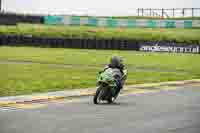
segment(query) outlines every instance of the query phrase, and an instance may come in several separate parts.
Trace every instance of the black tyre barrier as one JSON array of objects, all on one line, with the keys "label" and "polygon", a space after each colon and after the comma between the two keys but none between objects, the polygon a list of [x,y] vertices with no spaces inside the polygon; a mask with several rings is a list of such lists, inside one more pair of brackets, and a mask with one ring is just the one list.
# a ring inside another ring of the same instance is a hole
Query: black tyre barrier
[{"label": "black tyre barrier", "polygon": [[0,25],[16,25],[18,23],[26,23],[39,24],[43,24],[44,22],[44,18],[43,16],[29,15],[20,14],[6,13],[0,13]]},{"label": "black tyre barrier", "polygon": [[0,25],[16,25],[17,23],[17,16],[13,14],[8,14],[10,15],[6,14],[1,14],[0,12]]},{"label": "black tyre barrier", "polygon": [[67,38],[69,39],[59,38],[35,37],[30,35],[23,36],[19,35],[0,35],[0,46],[2,45],[15,46],[29,46],[40,47],[61,48],[68,48],[89,49],[105,49],[120,50],[124,50],[151,51],[166,52],[170,52],[191,53],[200,53],[200,45],[197,43],[193,45],[189,45],[185,43],[177,43],[174,41],[143,41],[129,40],[109,39],[104,39],[100,40],[96,39],[75,39]]},{"label": "black tyre barrier", "polygon": [[4,39],[0,38],[0,46],[3,45],[3,40]]}]

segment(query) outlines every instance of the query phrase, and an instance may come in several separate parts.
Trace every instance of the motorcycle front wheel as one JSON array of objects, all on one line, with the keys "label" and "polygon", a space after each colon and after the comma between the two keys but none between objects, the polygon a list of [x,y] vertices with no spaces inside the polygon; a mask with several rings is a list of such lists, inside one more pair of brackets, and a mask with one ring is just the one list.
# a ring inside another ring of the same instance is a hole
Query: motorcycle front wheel
[{"label": "motorcycle front wheel", "polygon": [[101,87],[98,87],[95,95],[93,99],[94,104],[98,104],[103,103],[101,102],[106,100],[108,104],[114,103],[113,102],[112,92],[107,88],[104,88],[100,86]]},{"label": "motorcycle front wheel", "polygon": [[98,87],[94,97],[93,100],[94,104],[98,104],[101,103],[103,95],[104,95],[104,89],[102,87]]}]

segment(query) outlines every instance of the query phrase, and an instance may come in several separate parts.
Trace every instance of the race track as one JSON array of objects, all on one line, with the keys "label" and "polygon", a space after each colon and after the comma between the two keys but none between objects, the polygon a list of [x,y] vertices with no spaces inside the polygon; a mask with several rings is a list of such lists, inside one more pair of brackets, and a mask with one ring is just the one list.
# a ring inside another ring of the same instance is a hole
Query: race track
[{"label": "race track", "polygon": [[154,93],[148,93],[137,95],[130,94],[122,96],[119,98],[116,104],[108,105],[94,105],[92,102],[92,97],[87,97],[72,101],[71,102],[59,101],[52,103],[46,103],[47,106],[33,109],[0,109],[0,133],[200,133],[200,85],[191,85],[189,86],[183,86],[175,90],[162,91]]}]

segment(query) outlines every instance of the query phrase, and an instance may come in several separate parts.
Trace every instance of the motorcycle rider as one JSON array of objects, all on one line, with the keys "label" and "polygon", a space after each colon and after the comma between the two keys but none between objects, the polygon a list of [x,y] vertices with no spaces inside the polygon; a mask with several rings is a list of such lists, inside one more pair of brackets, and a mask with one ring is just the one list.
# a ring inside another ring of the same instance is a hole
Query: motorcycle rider
[{"label": "motorcycle rider", "polygon": [[105,71],[107,68],[115,68],[119,69],[122,74],[123,74],[124,66],[122,58],[115,56],[114,56],[110,59],[110,63],[105,67]]},{"label": "motorcycle rider", "polygon": [[[121,73],[121,75],[124,75],[125,74],[124,71],[125,68],[123,62],[122,58],[115,56],[114,56],[110,59],[110,63],[104,68],[104,71],[109,68],[115,69],[119,69]],[[117,86],[115,93],[115,94],[119,93],[122,88],[123,88],[123,84],[125,79],[121,79],[121,77],[115,77]]]}]

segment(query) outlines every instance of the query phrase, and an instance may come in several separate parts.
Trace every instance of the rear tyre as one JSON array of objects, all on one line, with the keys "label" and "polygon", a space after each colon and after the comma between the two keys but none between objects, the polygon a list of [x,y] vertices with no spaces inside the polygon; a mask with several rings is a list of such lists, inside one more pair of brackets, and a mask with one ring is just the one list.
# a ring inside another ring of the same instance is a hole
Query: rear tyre
[{"label": "rear tyre", "polygon": [[109,92],[107,92],[108,96],[107,100],[108,104],[114,103],[113,102],[113,97],[112,90],[110,89],[106,90]]},{"label": "rear tyre", "polygon": [[108,104],[109,104],[113,103],[112,97],[111,97],[107,100]]}]

